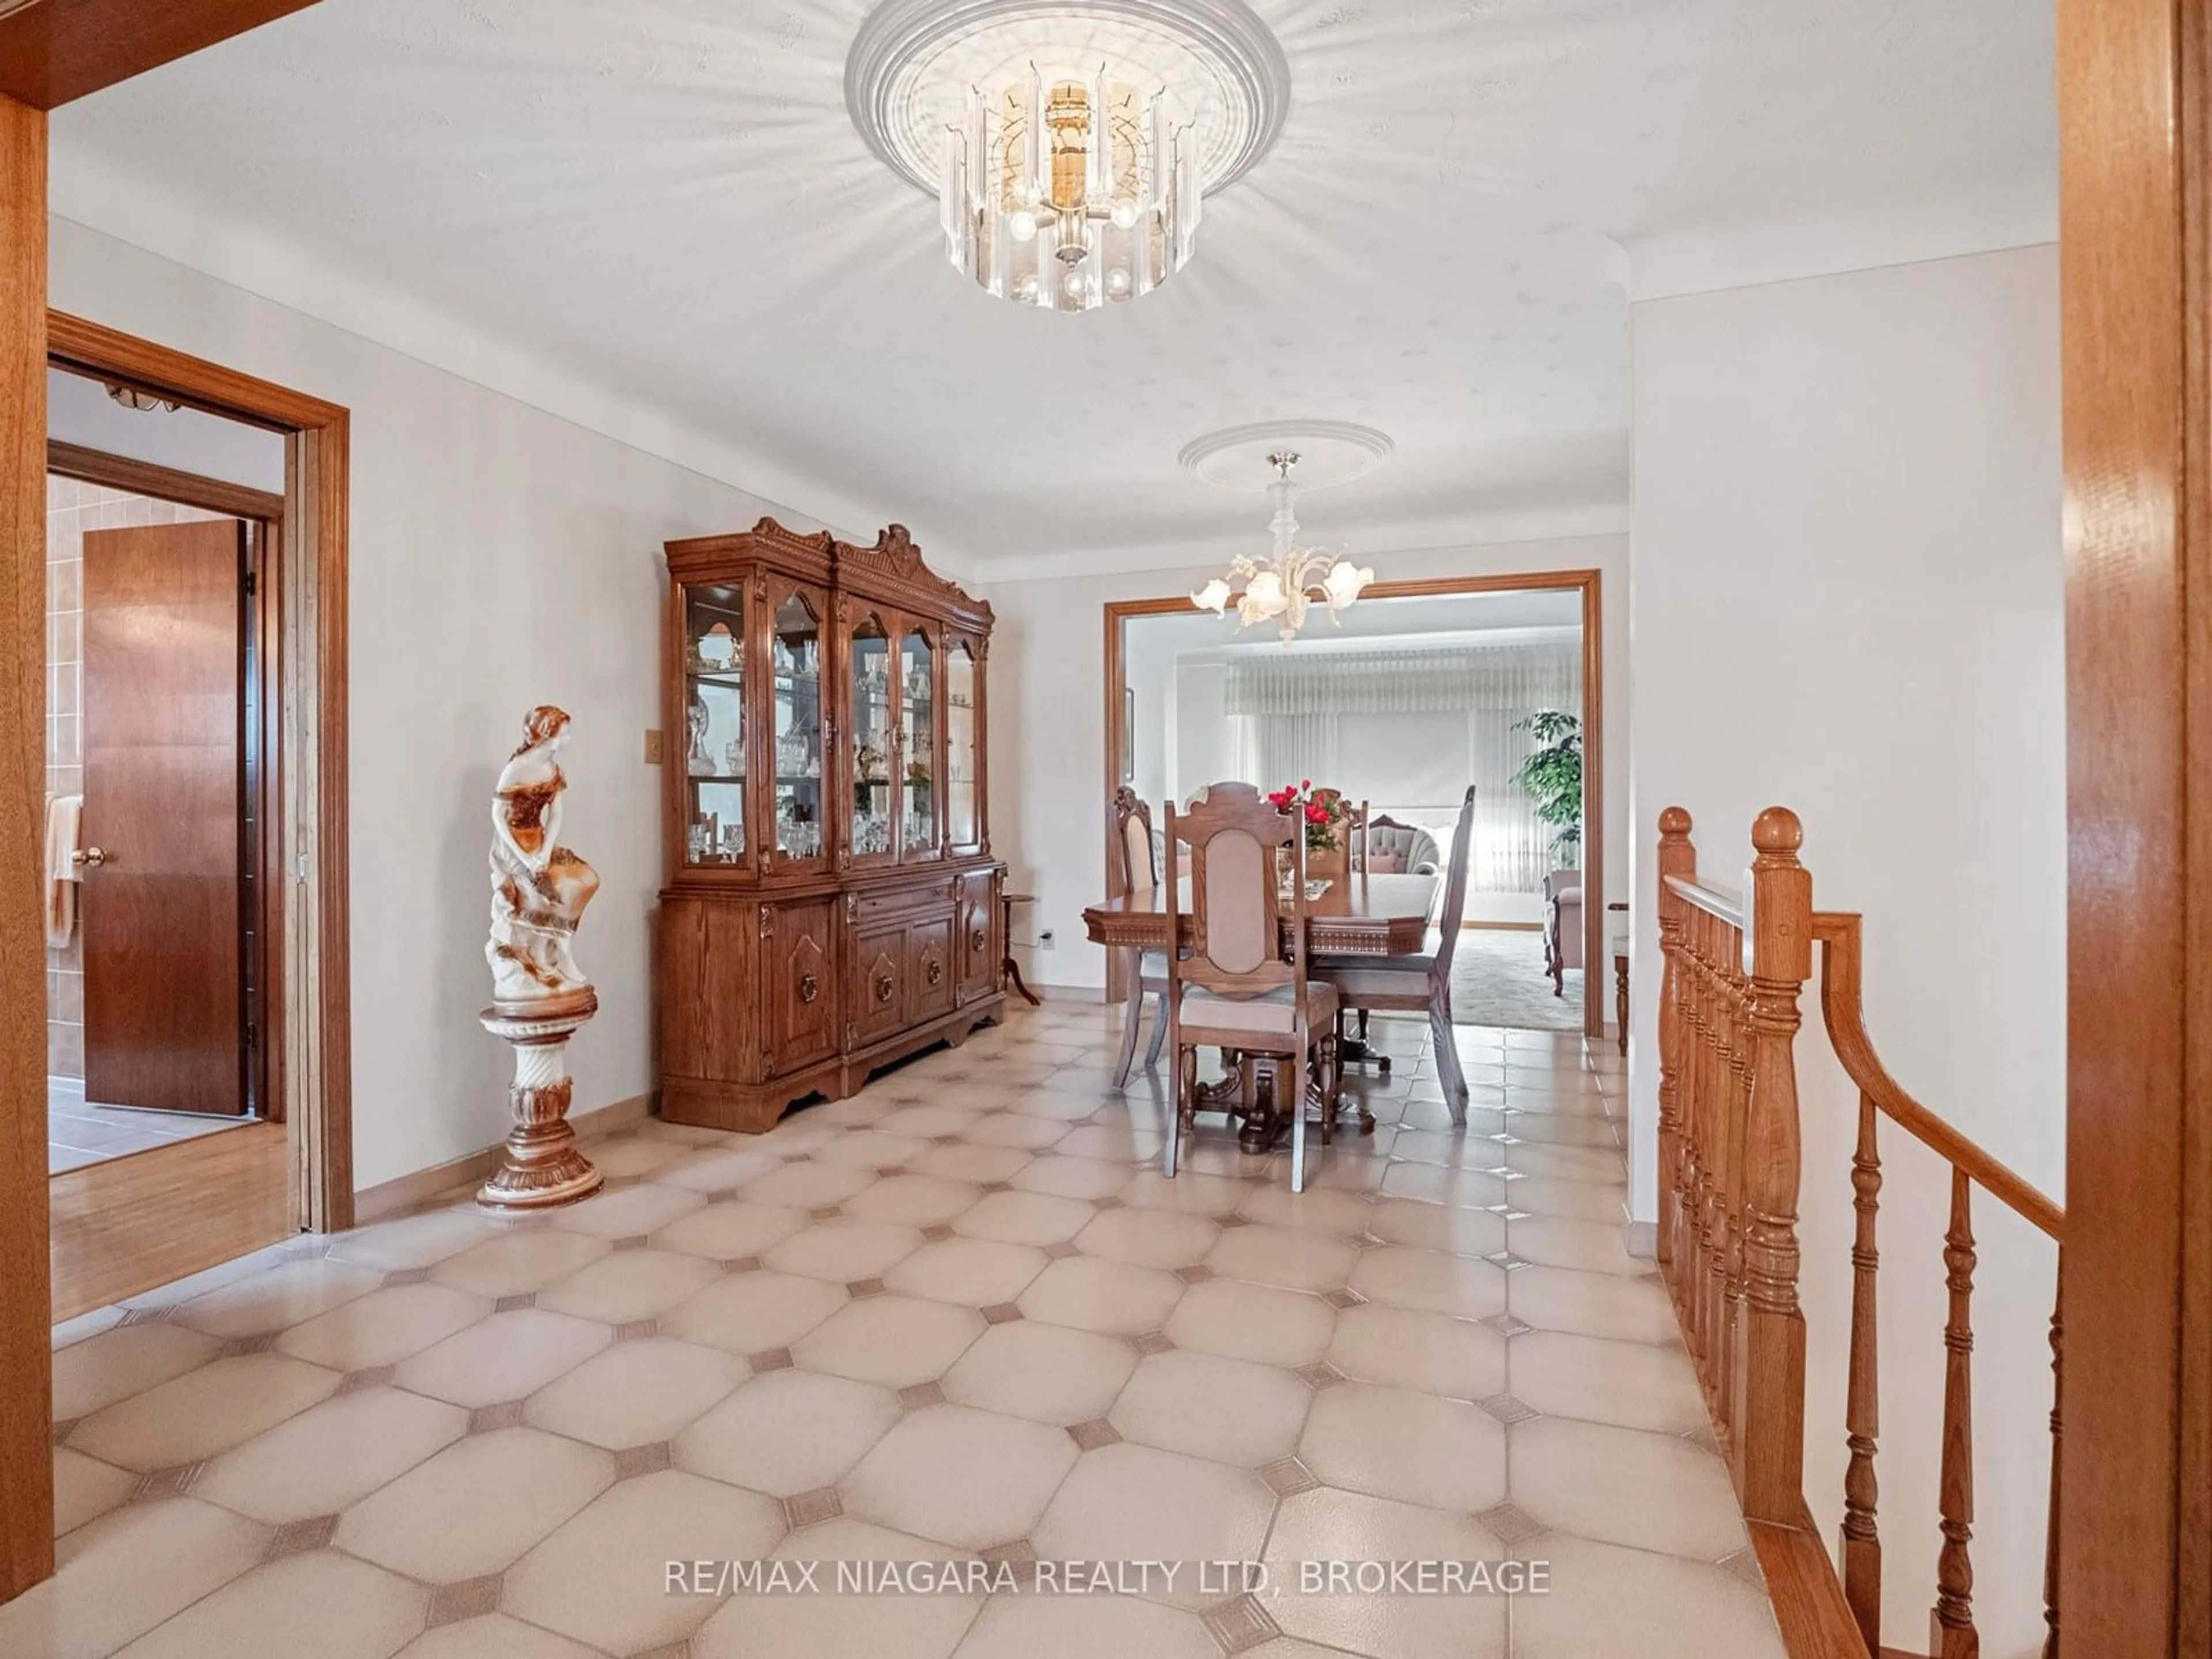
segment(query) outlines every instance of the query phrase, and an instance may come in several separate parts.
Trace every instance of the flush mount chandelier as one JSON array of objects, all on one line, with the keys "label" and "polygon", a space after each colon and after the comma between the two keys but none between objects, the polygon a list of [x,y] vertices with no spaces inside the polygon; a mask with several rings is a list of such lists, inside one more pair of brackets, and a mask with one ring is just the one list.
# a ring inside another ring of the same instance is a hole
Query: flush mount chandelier
[{"label": "flush mount chandelier", "polygon": [[948,260],[992,295],[1049,311],[1082,312],[1134,299],[1161,286],[1191,258],[1205,196],[1240,177],[1273,142],[1287,110],[1289,76],[1279,46],[1242,0],[885,0],[865,21],[846,61],[846,101],[855,126],[884,162],[935,198]]},{"label": "flush mount chandelier", "polygon": [[1313,604],[1326,605],[1333,623],[1374,579],[1373,568],[1356,566],[1342,552],[1297,545],[1295,504],[1301,489],[1291,476],[1301,458],[1296,452],[1279,451],[1267,456],[1279,475],[1268,491],[1275,507],[1271,524],[1274,548],[1267,563],[1240,554],[1232,561],[1226,578],[1215,578],[1190,597],[1194,606],[1222,616],[1233,599],[1241,629],[1273,621],[1285,646],[1296,640]]}]

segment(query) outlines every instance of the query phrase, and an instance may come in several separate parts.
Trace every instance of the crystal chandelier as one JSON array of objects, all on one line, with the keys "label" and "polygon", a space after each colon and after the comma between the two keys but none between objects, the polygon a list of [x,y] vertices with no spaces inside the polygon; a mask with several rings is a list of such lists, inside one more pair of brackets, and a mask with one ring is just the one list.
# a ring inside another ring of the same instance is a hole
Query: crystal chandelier
[{"label": "crystal chandelier", "polygon": [[1277,452],[1267,458],[1279,477],[1268,489],[1275,507],[1271,524],[1274,550],[1266,565],[1240,553],[1232,562],[1226,579],[1215,578],[1190,597],[1195,607],[1222,616],[1233,598],[1242,629],[1265,621],[1274,621],[1285,646],[1295,640],[1313,603],[1326,604],[1333,623],[1374,579],[1373,568],[1356,566],[1340,552],[1297,545],[1295,504],[1301,489],[1291,476],[1300,458],[1295,452]]},{"label": "crystal chandelier", "polygon": [[940,220],[951,262],[994,295],[1049,310],[1080,312],[1146,295],[1182,268],[1190,256],[1203,198],[1191,121],[1179,117],[1164,87],[1133,68],[1118,71],[1103,62],[1082,76],[1045,72],[1031,61],[1025,74],[988,92],[970,88],[963,120],[947,135],[940,192]]}]

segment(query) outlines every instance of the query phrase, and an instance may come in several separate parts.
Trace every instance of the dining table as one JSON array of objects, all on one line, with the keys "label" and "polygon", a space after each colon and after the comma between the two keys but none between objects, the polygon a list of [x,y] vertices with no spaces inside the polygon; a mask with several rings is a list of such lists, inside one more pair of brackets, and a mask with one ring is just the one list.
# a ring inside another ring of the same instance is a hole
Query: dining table
[{"label": "dining table", "polygon": [[[1422,955],[1442,879],[1434,874],[1353,874],[1336,878],[1307,900],[1305,922],[1308,960]],[[1105,899],[1084,909],[1085,929],[1091,941],[1127,952],[1128,1019],[1139,1018],[1141,994],[1137,963],[1139,952],[1170,950],[1170,894],[1164,885]],[[1288,1112],[1273,1102],[1272,1087],[1255,1091],[1249,1079],[1238,1080],[1233,1063],[1230,1081],[1200,1088],[1201,1109],[1226,1110],[1243,1122],[1239,1141],[1249,1152],[1267,1150],[1289,1121]],[[1176,888],[1176,949],[1188,948],[1194,939],[1189,880],[1186,876]],[[1364,1043],[1346,1038],[1341,1058],[1354,1062],[1368,1057]],[[1292,917],[1282,917],[1280,947],[1286,957],[1291,949]],[[1361,1108],[1360,1132],[1371,1133],[1374,1120]]]}]

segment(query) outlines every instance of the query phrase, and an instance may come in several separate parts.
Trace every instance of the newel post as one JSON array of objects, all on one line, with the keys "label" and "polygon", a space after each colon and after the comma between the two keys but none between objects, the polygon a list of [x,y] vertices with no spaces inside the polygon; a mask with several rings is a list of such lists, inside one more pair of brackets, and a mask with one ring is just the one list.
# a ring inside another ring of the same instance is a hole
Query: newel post
[{"label": "newel post", "polygon": [[1795,813],[1770,807],[1755,823],[1746,938],[1750,974],[1751,1092],[1741,1160],[1747,1213],[1743,1244],[1747,1327],[1739,1356],[1743,1369],[1735,1396],[1741,1406],[1742,1497],[1747,1518],[1791,1525],[1802,1512],[1805,1328],[1798,1299],[1799,1249],[1796,1231],[1802,1140],[1792,1045],[1800,1025],[1799,994],[1812,971],[1811,878],[1796,857],[1803,831]]},{"label": "newel post", "polygon": [[1678,962],[1683,942],[1683,901],[1668,885],[1669,877],[1694,880],[1696,860],[1690,837],[1692,820],[1686,811],[1675,805],[1661,812],[1656,865],[1656,913],[1663,972],[1656,1038],[1660,1066],[1657,1181],[1659,1209],[1656,1252],[1663,1274],[1668,1273],[1679,1256],[1678,1237],[1684,1218],[1680,1105],[1682,970]]}]

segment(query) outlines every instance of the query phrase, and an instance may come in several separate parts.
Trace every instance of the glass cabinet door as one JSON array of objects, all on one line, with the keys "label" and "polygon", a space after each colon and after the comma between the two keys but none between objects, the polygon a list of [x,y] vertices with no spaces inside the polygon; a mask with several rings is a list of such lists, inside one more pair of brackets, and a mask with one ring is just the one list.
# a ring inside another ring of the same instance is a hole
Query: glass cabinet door
[{"label": "glass cabinet door", "polygon": [[732,865],[749,862],[746,807],[745,603],[742,586],[714,585],[684,588],[684,676],[688,818],[684,856],[690,865]]},{"label": "glass cabinet door", "polygon": [[824,856],[825,816],[824,806],[822,604],[795,590],[781,599],[771,614],[769,650],[771,687],[775,862],[815,862]]},{"label": "glass cabinet door", "polygon": [[980,851],[982,838],[980,725],[981,671],[973,641],[956,640],[951,643],[946,658],[946,779],[947,841],[956,850]]},{"label": "glass cabinet door", "polygon": [[894,770],[897,747],[894,714],[895,674],[889,633],[879,617],[865,613],[853,628],[848,642],[851,718],[849,744],[853,804],[850,849],[854,862],[882,861],[893,855]]},{"label": "glass cabinet door", "polygon": [[939,719],[935,647],[921,629],[913,629],[903,635],[899,655],[902,789],[901,793],[900,830],[902,859],[934,858],[940,853]]}]

